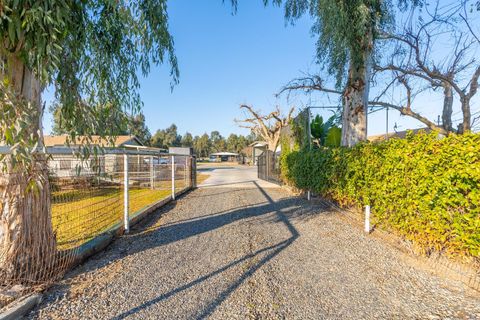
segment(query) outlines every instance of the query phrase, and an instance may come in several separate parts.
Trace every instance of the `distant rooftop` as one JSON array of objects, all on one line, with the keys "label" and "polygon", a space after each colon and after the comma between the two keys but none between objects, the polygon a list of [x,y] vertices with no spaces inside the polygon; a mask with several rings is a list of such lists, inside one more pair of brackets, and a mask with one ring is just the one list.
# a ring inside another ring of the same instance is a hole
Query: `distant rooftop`
[{"label": "distant rooftop", "polygon": [[[134,136],[124,135],[120,135],[115,138],[113,147],[127,147],[125,146],[134,147],[140,147],[144,146],[139,139]],[[59,146],[66,146],[68,135],[59,135],[55,136],[51,135],[44,136],[44,145],[48,147]],[[96,145],[100,145],[104,147],[112,146],[111,141],[107,138],[102,138],[97,135],[91,136],[90,143]],[[80,145],[85,144],[89,141],[86,136],[78,136],[75,138],[75,142],[70,142],[70,145]]]},{"label": "distant rooftop", "polygon": [[268,143],[263,141],[256,141],[252,143],[248,146],[255,147],[263,147],[267,145],[268,145]]},{"label": "distant rooftop", "polygon": [[[421,132],[429,133],[433,131],[429,128],[420,128],[418,129],[410,129],[402,131],[394,132],[388,134],[388,139],[393,138],[398,138],[402,139],[406,138],[406,136],[408,132],[412,132],[413,134],[417,134]],[[377,135],[374,135],[367,138],[369,142],[380,142],[386,140],[387,135],[385,134],[381,134]]]},{"label": "distant rooftop", "polygon": [[211,156],[236,156],[240,155],[238,153],[226,152],[218,152],[216,153],[212,153]]}]

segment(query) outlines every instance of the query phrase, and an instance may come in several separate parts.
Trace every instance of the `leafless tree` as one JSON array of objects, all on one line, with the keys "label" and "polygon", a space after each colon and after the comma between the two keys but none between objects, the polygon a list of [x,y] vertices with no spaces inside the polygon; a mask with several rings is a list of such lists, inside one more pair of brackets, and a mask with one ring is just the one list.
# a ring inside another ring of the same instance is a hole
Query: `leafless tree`
[{"label": "leafless tree", "polygon": [[286,127],[290,123],[294,111],[294,107],[292,107],[286,116],[283,116],[279,107],[277,106],[275,110],[266,115],[262,115],[257,111],[254,110],[252,106],[245,105],[241,105],[240,108],[246,111],[247,114],[243,120],[235,120],[240,127],[249,129],[258,136],[264,139],[267,142],[269,151],[275,151],[279,143],[282,128]]},{"label": "leafless tree", "polygon": [[[469,2],[465,0],[454,6],[441,7],[438,0],[432,12],[425,8],[427,19],[418,19],[417,24],[407,26],[397,33],[383,33],[383,38],[394,47],[393,53],[390,58],[382,63],[375,64],[373,72],[378,73],[390,72],[394,79],[389,85],[398,85],[404,88],[407,97],[404,107],[382,101],[383,95],[381,94],[371,101],[370,105],[388,106],[416,119],[428,126],[445,134],[456,131],[452,122],[453,103],[456,95],[459,99],[463,119],[458,129],[459,133],[470,132],[472,123],[470,102],[478,91],[480,72],[480,62],[474,55],[480,44],[470,24],[466,8]],[[434,121],[423,116],[412,108],[413,97],[419,92],[425,90],[424,84],[433,91],[443,89],[442,126],[437,125]],[[435,57],[433,51],[444,50],[442,60]],[[450,45],[439,48],[438,44],[443,37],[444,42],[447,38]],[[410,83],[416,83],[415,88]],[[465,28],[471,32],[464,32]]]},{"label": "leafless tree", "polygon": [[[382,30],[382,36],[385,45],[379,47],[384,58],[374,62],[372,80],[383,77],[380,81],[375,81],[374,87],[380,92],[376,97],[370,97],[368,103],[372,106],[382,106],[397,110],[402,114],[413,118],[423,123],[429,128],[444,134],[456,131],[460,133],[469,132],[474,122],[471,112],[471,100],[478,91],[480,72],[480,63],[474,54],[480,49],[479,36],[473,26],[468,7],[473,4],[471,0],[463,0],[448,6],[441,6],[438,0],[431,11],[427,5],[424,10],[425,17],[414,19],[396,32],[387,33]],[[343,98],[345,90],[339,90],[325,85],[322,76],[307,73],[298,78],[294,79],[281,88],[277,95],[285,93],[289,94],[298,90],[308,93],[314,91],[337,95]],[[422,115],[421,108],[414,106],[415,97],[427,91],[437,92],[441,90],[443,95],[442,118],[442,124],[435,123],[435,119]],[[387,102],[385,98],[388,89],[394,86],[399,87],[405,94],[406,98],[399,103]],[[462,122],[457,131],[452,121],[453,106],[455,97],[459,100],[463,117]],[[441,48],[438,43],[442,40],[449,42]],[[442,58],[438,60],[440,50]]]}]

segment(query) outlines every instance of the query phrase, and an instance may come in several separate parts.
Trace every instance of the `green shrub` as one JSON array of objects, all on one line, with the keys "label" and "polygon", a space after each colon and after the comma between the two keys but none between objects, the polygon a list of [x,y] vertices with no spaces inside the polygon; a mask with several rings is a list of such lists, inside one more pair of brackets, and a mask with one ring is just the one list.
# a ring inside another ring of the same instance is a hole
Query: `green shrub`
[{"label": "green shrub", "polygon": [[427,254],[435,251],[451,255],[465,255],[478,258],[480,254],[480,134],[452,135],[439,139],[436,134],[426,134],[408,135],[406,139],[392,139],[378,144],[364,143],[352,148],[325,148],[310,151],[306,150],[290,152],[282,160],[283,177],[289,183],[301,189],[309,189],[334,200],[343,205],[363,206],[367,204],[371,205],[373,222],[382,227],[396,232],[415,243],[422,253]]}]

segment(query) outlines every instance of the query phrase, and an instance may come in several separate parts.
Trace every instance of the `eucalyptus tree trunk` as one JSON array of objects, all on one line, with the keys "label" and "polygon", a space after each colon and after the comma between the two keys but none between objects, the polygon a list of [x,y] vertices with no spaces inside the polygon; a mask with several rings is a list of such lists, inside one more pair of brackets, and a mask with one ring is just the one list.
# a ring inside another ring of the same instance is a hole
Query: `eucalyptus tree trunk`
[{"label": "eucalyptus tree trunk", "polygon": [[463,115],[463,121],[461,125],[461,132],[459,133],[467,133],[471,132],[471,116],[470,101],[471,97],[468,95],[464,95],[466,96],[461,97],[461,107]]},{"label": "eucalyptus tree trunk", "polygon": [[[5,172],[0,175],[0,195],[2,199],[0,206],[0,279],[5,283],[29,283],[48,280],[50,278],[56,250],[56,241],[51,222],[51,213],[50,192],[48,176],[48,169],[45,155],[37,154],[27,165],[16,165],[6,157],[4,165]],[[15,95],[36,106],[35,123],[29,123],[26,135],[42,143],[43,141],[41,119],[42,112],[40,100],[41,90],[41,84],[33,72],[26,67],[19,58],[10,58],[2,78],[8,79]]]},{"label": "eucalyptus tree trunk", "polygon": [[442,113],[442,125],[444,129],[448,132],[452,132],[453,130],[452,118],[453,106],[453,90],[450,84],[445,83],[443,84],[444,90],[444,101]]},{"label": "eucalyptus tree trunk", "polygon": [[362,64],[356,64],[352,61],[350,64],[347,84],[343,94],[343,106],[342,129],[342,134],[341,145],[351,147],[362,141],[367,141],[367,116],[369,91],[370,63],[370,53],[366,51]]}]

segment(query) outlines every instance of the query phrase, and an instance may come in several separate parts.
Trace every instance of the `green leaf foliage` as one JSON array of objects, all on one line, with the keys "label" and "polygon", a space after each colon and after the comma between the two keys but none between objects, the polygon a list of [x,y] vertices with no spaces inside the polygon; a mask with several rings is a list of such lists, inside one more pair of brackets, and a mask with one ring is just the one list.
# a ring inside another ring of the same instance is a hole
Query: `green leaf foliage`
[{"label": "green leaf foliage", "polygon": [[[0,39],[2,43],[0,54],[2,61],[6,61],[6,70],[12,65],[20,61],[40,79],[43,87],[53,83],[59,108],[58,114],[66,128],[82,127],[86,135],[98,133],[104,136],[116,134],[108,125],[99,121],[96,111],[120,114],[123,110],[135,115],[142,105],[138,91],[139,85],[138,75],[147,75],[152,65],[158,65],[168,60],[171,67],[172,84],[176,83],[179,76],[173,41],[168,29],[167,0],[87,0],[83,1],[61,0],[2,0],[0,8]],[[17,141],[23,137],[16,136]],[[75,136],[74,129],[70,133]]]},{"label": "green leaf foliage", "polygon": [[324,125],[323,121],[323,117],[317,115],[312,121],[310,125],[311,131],[311,135],[316,139],[323,140],[323,139],[325,135]]},{"label": "green leaf foliage", "polygon": [[341,145],[341,137],[342,133],[341,129],[337,126],[332,126],[328,131],[325,138],[325,142],[324,145],[328,147],[337,147]]},{"label": "green leaf foliage", "polygon": [[340,146],[341,138],[341,129],[334,123],[338,120],[336,115],[331,116],[325,123],[323,120],[323,116],[317,115],[312,121],[310,125],[312,137],[315,139],[318,145],[327,146],[333,147]]},{"label": "green leaf foliage", "polygon": [[480,134],[450,135],[444,138],[438,138],[436,134],[409,134],[406,139],[392,139],[378,144],[364,143],[352,148],[325,148],[313,150],[303,150],[291,152],[282,159],[283,178],[289,183],[301,189],[314,191],[343,205],[363,206],[369,204],[372,208],[372,219],[377,225],[396,232],[414,243],[420,252],[427,255],[435,251],[451,256],[468,256],[478,259],[480,255]]}]

